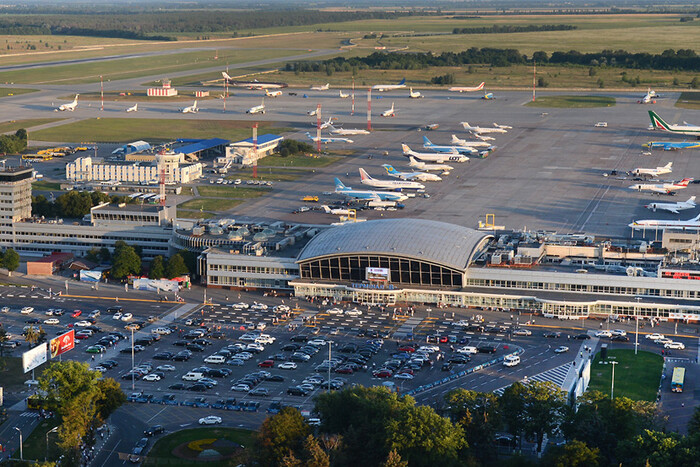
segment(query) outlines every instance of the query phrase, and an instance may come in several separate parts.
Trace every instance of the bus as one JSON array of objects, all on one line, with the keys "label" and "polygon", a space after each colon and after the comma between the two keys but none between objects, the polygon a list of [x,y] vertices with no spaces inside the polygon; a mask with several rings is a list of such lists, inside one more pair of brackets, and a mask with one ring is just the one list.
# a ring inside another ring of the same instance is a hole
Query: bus
[{"label": "bus", "polygon": [[36,161],[48,161],[53,159],[53,155],[47,154],[25,154],[21,156],[23,160]]},{"label": "bus", "polygon": [[683,392],[684,381],[685,373],[685,367],[674,367],[673,374],[671,384],[671,392]]}]

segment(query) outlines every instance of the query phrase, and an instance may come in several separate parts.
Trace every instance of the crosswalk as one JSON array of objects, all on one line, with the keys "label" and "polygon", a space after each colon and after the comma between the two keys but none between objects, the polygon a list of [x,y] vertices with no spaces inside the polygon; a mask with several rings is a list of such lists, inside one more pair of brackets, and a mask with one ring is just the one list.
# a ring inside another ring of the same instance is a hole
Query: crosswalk
[{"label": "crosswalk", "polygon": [[24,412],[19,415],[20,417],[31,418],[38,418],[39,416],[39,414],[35,412]]},{"label": "crosswalk", "polygon": [[[533,376],[527,377],[520,381],[523,383],[534,381],[544,382],[548,381],[553,383],[557,386],[561,388],[565,381],[568,373],[572,366],[572,361],[546,371]],[[496,395],[500,396],[508,386],[493,391]]]}]

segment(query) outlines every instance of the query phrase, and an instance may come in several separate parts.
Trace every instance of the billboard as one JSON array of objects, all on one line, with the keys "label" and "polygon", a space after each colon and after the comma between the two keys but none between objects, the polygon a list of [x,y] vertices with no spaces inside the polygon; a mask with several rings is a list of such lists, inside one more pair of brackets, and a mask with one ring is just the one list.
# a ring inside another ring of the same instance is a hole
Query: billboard
[{"label": "billboard", "polygon": [[54,358],[74,348],[75,346],[74,331],[73,329],[55,338],[50,340],[50,357]]},{"label": "billboard", "polygon": [[85,282],[100,282],[102,275],[103,271],[95,270],[80,270],[80,281]]},{"label": "billboard", "polygon": [[159,291],[178,293],[179,289],[179,283],[175,280],[171,280],[161,279],[157,280],[151,279],[135,279],[133,282],[133,288],[136,290]]},{"label": "billboard", "polygon": [[386,268],[368,267],[366,269],[366,280],[373,282],[380,282],[378,281],[386,282],[390,281],[390,269]]},{"label": "billboard", "polygon": [[45,342],[23,353],[22,358],[23,371],[26,373],[34,369],[47,361],[47,343]]}]

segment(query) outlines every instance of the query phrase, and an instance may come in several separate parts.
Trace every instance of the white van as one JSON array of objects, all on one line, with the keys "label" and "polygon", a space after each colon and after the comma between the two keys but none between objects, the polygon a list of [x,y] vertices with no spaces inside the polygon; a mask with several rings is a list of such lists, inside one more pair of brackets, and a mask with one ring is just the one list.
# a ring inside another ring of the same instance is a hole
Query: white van
[{"label": "white van", "polygon": [[472,346],[463,346],[465,347],[457,348],[456,352],[468,355],[473,355],[478,353],[478,349],[476,347]]},{"label": "white van", "polygon": [[517,366],[520,362],[520,357],[516,355],[507,355],[504,360],[503,365],[507,367],[512,367]]},{"label": "white van", "polygon": [[212,355],[204,359],[205,364],[206,363],[215,364],[221,364],[225,363],[225,357],[221,355]]},{"label": "white van", "polygon": [[204,378],[204,374],[200,372],[188,372],[188,373],[182,376],[182,379],[186,381],[197,381],[203,378]]}]

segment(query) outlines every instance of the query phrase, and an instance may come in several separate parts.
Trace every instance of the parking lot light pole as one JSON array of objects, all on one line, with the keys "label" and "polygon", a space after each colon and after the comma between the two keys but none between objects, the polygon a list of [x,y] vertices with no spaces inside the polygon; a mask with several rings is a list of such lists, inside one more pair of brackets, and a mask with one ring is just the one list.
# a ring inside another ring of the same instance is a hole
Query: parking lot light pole
[{"label": "parking lot light pole", "polygon": [[614,380],[615,374],[614,370],[615,366],[616,365],[620,362],[615,361],[611,361],[612,369],[611,389],[611,400],[613,400],[614,392]]},{"label": "parking lot light pole", "polygon": [[135,355],[134,344],[134,330],[132,326],[131,331],[131,349],[132,371],[132,393],[135,389],[135,374],[134,372],[135,360],[134,353]]},{"label": "parking lot light pole", "polygon": [[20,460],[23,460],[23,445],[22,434],[21,429],[17,427],[12,427],[19,432],[19,442],[20,456]]},{"label": "parking lot light pole", "polygon": [[328,343],[328,392],[332,391],[331,390],[331,365],[332,345],[332,341],[329,340]]},{"label": "parking lot light pole", "polygon": [[49,446],[48,442],[49,436],[50,433],[58,431],[58,426],[55,427],[50,430],[46,432],[46,451],[45,462],[47,462],[48,458]]}]

